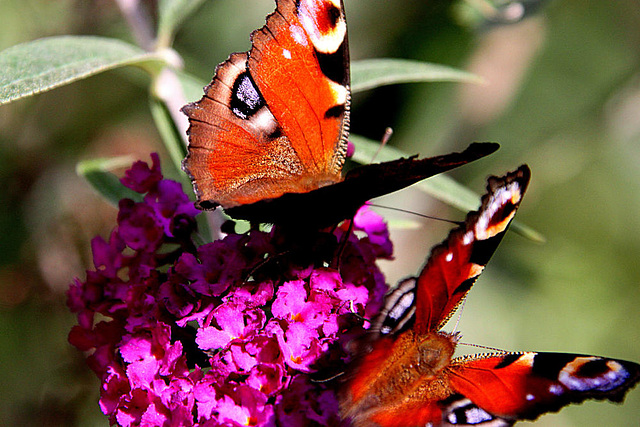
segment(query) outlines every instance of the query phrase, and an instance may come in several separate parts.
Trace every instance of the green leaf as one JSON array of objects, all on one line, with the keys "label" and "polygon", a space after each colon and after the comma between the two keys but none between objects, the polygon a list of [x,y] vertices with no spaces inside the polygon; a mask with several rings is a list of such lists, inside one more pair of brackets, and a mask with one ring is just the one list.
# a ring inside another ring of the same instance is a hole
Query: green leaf
[{"label": "green leaf", "polygon": [[208,84],[197,77],[183,72],[178,72],[177,74],[180,81],[182,85],[185,96],[188,102],[194,102],[202,98],[204,94],[203,88]]},{"label": "green leaf", "polygon": [[142,201],[143,197],[142,195],[124,186],[116,175],[110,172],[110,170],[131,166],[133,159],[129,156],[114,158],[104,158],[92,159],[79,162],[76,168],[76,172],[87,180],[97,192],[116,207],[121,199],[128,198],[137,202]]},{"label": "green leaf", "polygon": [[422,228],[421,222],[411,219],[404,219],[392,218],[387,221],[390,230],[416,230]]},{"label": "green leaf", "polygon": [[205,1],[203,0],[160,0],[159,4],[158,41],[158,47],[169,47],[173,40],[174,35],[184,20]]},{"label": "green leaf", "polygon": [[[465,212],[477,209],[479,205],[480,196],[443,173],[417,183],[414,187],[448,205]],[[389,146],[380,147],[380,143],[360,136],[351,134],[348,139],[355,145],[356,149],[352,159],[359,163],[368,164],[374,160],[378,162],[390,161],[403,157],[409,157],[410,155],[396,148]],[[527,239],[540,243],[545,241],[544,236],[530,227],[514,221],[510,228]]]},{"label": "green leaf", "polygon": [[182,161],[186,155],[186,148],[182,140],[181,136],[170,115],[164,103],[155,97],[151,97],[150,102],[150,107],[153,118],[162,139],[165,147],[172,161],[174,168],[178,171],[182,171]]},{"label": "green leaf", "polygon": [[543,234],[528,226],[524,224],[514,221],[510,226],[513,231],[525,238],[531,241],[538,243],[545,243],[546,239]]},{"label": "green leaf", "polygon": [[155,74],[165,63],[160,54],[148,53],[133,45],[114,39],[89,36],[61,36],[41,39],[17,45],[0,52],[0,105],[11,101],[42,92],[112,69],[128,65],[135,65]]},{"label": "green leaf", "polygon": [[402,83],[443,81],[456,82],[467,82],[480,83],[484,80],[473,74],[443,65],[410,60],[385,58],[356,61],[351,63],[351,88],[354,93],[381,86]]}]

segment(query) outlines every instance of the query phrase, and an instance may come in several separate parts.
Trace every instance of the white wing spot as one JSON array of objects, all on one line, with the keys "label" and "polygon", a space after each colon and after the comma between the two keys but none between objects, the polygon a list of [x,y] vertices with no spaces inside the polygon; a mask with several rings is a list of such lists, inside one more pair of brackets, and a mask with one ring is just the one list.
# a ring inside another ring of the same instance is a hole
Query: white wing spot
[{"label": "white wing spot", "polygon": [[[322,14],[326,13],[325,8],[320,8],[317,3],[323,3],[316,0],[305,0],[300,2],[298,10],[298,16],[302,27],[306,32],[308,38],[318,52],[329,54],[336,53],[346,38],[346,23],[342,15],[334,24],[329,17]],[[329,0],[336,9],[342,9],[338,0]],[[325,28],[329,21],[332,28]]]},{"label": "white wing spot", "polygon": [[329,82],[331,83],[330,87],[334,98],[334,102],[338,105],[343,105],[347,103],[348,96],[348,91],[346,87],[342,85],[338,84],[334,82]]},{"label": "white wing spot", "polygon": [[626,382],[630,375],[619,363],[613,360],[606,360],[607,371],[597,376],[590,377],[580,376],[579,371],[585,364],[605,360],[597,357],[579,357],[565,366],[559,373],[558,380],[564,385],[571,390],[584,391],[596,390],[604,392],[610,391],[620,386]]},{"label": "white wing spot", "polygon": [[470,244],[473,242],[474,238],[474,234],[472,231],[468,231],[468,232],[464,234],[462,241],[465,246]]},{"label": "white wing spot", "polygon": [[564,390],[562,386],[555,384],[553,384],[549,386],[549,389],[548,389],[551,394],[558,396],[562,395]]},{"label": "white wing spot", "polygon": [[452,252],[448,252],[445,257],[445,259],[447,262],[451,262],[453,258],[453,254]]},{"label": "white wing spot", "polygon": [[307,37],[303,29],[300,27],[296,25],[291,25],[289,29],[293,39],[299,44],[305,46],[308,44]]},{"label": "white wing spot", "polygon": [[[518,183],[514,182],[505,187],[497,189],[492,195],[476,224],[475,228],[478,240],[485,240],[504,230],[504,226],[492,226],[492,222],[497,219],[493,217],[508,203],[515,203],[519,202],[519,193],[520,189]],[[507,220],[512,217],[515,213],[511,212],[510,216],[502,220],[500,224],[507,224]]]},{"label": "white wing spot", "polygon": [[398,302],[389,313],[389,317],[395,319],[399,319],[407,310],[412,305],[414,298],[414,293],[409,293],[402,295]]},{"label": "white wing spot", "polygon": [[282,53],[283,55],[286,59],[290,59],[292,58],[291,53],[289,50],[285,49],[284,48]]},{"label": "white wing spot", "polygon": [[467,419],[467,423],[471,425],[475,425],[490,421],[494,419],[494,417],[482,409],[476,406],[473,406],[465,411],[466,419]]}]

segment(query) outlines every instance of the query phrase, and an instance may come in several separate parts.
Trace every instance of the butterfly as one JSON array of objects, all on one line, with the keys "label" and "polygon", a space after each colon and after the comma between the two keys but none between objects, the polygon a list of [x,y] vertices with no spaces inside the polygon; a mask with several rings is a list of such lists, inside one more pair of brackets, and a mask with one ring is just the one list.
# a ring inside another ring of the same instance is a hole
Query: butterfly
[{"label": "butterfly", "polygon": [[453,357],[460,334],[445,332],[441,329],[462,301],[498,246],[518,208],[528,184],[530,172],[526,165],[502,177],[491,177],[488,182],[488,190],[478,211],[469,213],[464,223],[452,231],[444,242],[434,248],[425,266],[417,277],[404,280],[386,299],[384,308],[371,325],[371,333],[364,342],[359,344],[359,355],[341,391],[341,415],[355,426],[432,426],[509,426],[522,419],[533,420],[545,412],[556,411],[566,405],[590,399],[622,401],[626,392],[640,380],[640,365],[632,362],[587,355],[555,353],[509,352]]},{"label": "butterfly", "polygon": [[342,0],[276,0],[277,10],[267,17],[265,26],[253,33],[251,51],[235,53],[217,67],[213,81],[205,89],[203,99],[182,108],[190,121],[188,153],[182,167],[191,178],[197,198],[196,205],[203,209],[214,209],[220,205],[230,217],[260,223],[331,225],[351,217],[360,206],[369,199],[398,190],[426,178],[488,155],[499,147],[495,143],[475,143],[462,152],[424,159],[411,158],[358,167],[341,176],[347,153],[351,95],[347,30]]}]

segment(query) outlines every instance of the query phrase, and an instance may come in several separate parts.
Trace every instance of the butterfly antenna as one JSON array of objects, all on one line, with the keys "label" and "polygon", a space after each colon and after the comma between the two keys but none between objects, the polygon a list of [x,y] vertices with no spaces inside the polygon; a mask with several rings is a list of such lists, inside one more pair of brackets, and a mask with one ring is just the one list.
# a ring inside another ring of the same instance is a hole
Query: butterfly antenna
[{"label": "butterfly antenna", "polygon": [[486,350],[488,350],[499,353],[509,353],[509,352],[503,349],[481,345],[470,343],[459,342],[458,345],[463,345],[472,347],[476,348],[480,348]]},{"label": "butterfly antenna", "polygon": [[393,130],[391,127],[387,127],[381,139],[381,143],[378,148],[378,149],[374,155],[371,160],[371,163],[373,163],[378,155],[382,149],[388,142],[393,134]]},{"label": "butterfly antenna", "polygon": [[287,255],[292,252],[289,250],[276,254],[267,256],[267,257],[256,264],[248,273],[245,277],[243,281],[243,285],[247,284],[249,280],[258,270],[262,268],[266,265],[272,262],[277,261],[277,259]]},{"label": "butterfly antenna", "polygon": [[348,228],[341,238],[338,246],[336,255],[332,263],[331,262],[331,267],[339,271],[340,261],[345,249],[348,242],[349,237],[353,231],[354,224],[353,223],[353,219],[348,219]]},{"label": "butterfly antenna", "polygon": [[373,207],[386,209],[408,214],[411,214],[422,218],[444,222],[459,226],[465,223],[462,221],[457,221],[428,215],[400,208],[388,206],[381,205],[369,202],[368,205]]},{"label": "butterfly antenna", "polygon": [[462,300],[459,307],[458,314],[455,325],[454,325],[452,333],[455,334],[458,328],[462,315],[463,309],[464,311],[464,306],[466,302],[466,295]]},{"label": "butterfly antenna", "polygon": [[310,379],[310,382],[315,383],[322,383],[331,381],[335,379],[344,375],[345,373],[346,372],[342,371],[330,377],[322,379]]},{"label": "butterfly antenna", "polygon": [[357,319],[363,322],[363,324],[366,323],[372,324],[372,320],[366,317],[359,314],[355,308],[353,301],[354,300],[350,300],[348,301],[349,305],[349,312]]}]

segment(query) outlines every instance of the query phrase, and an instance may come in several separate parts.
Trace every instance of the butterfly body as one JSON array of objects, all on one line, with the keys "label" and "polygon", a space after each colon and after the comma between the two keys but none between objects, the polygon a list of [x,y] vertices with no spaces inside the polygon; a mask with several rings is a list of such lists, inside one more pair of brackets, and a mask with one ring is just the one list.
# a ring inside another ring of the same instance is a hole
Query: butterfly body
[{"label": "butterfly body", "polygon": [[410,158],[356,168],[343,178],[342,171],[346,159],[351,100],[347,28],[342,0],[276,0],[277,10],[267,17],[265,26],[252,34],[252,47],[249,52],[235,53],[217,67],[213,81],[206,87],[203,99],[182,108],[190,121],[188,154],[183,163],[183,168],[191,178],[197,198],[196,205],[203,209],[214,209],[220,205],[232,217],[259,223],[275,223],[298,227],[322,228],[351,217],[360,206],[369,199],[398,190],[421,180],[485,156],[497,149],[497,144],[475,144],[459,153],[424,159]]},{"label": "butterfly body", "polygon": [[394,340],[387,337],[377,340],[370,351],[360,362],[359,371],[364,375],[356,375],[350,386],[351,393],[348,402],[343,402],[344,415],[352,421],[353,425],[371,425],[371,421],[384,426],[402,425],[406,420],[397,415],[408,411],[412,413],[421,412],[421,418],[432,419],[440,419],[440,412],[423,404],[426,398],[445,399],[453,393],[446,374],[446,369],[450,364],[457,341],[457,336],[444,333],[432,333],[420,335],[409,329]]},{"label": "butterfly body", "polygon": [[504,235],[519,205],[529,180],[529,168],[523,167],[501,178],[492,177],[479,210],[468,215],[463,225],[453,230],[442,244],[435,247],[418,277],[406,279],[388,296],[384,309],[371,326],[371,333],[357,345],[357,356],[340,395],[342,416],[356,426],[408,427],[413,426],[470,426],[489,427],[513,425],[517,420],[534,419],[546,412],[556,411],[566,405],[590,399],[621,401],[628,390],[640,380],[640,364],[588,355],[556,353],[504,352],[458,357],[453,357],[459,336],[441,330],[481,273]]}]

